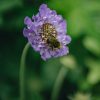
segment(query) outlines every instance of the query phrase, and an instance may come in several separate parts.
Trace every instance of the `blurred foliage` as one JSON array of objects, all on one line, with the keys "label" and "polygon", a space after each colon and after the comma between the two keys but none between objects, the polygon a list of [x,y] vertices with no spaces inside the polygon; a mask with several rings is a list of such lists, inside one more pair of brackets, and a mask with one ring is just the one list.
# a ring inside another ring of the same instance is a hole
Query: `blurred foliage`
[{"label": "blurred foliage", "polygon": [[89,94],[77,93],[76,93],[74,97],[70,99],[73,100],[91,100],[91,96]]},{"label": "blurred foliage", "polygon": [[27,41],[23,36],[22,32],[24,26],[23,21],[25,16],[30,16],[30,17],[38,12],[38,7],[39,9],[40,4],[44,3],[48,4],[49,7],[56,10],[58,14],[60,14],[67,20],[67,24],[68,34],[70,34],[72,38],[72,41],[69,47],[70,52],[68,56],[61,57],[56,59],[51,59],[45,62],[41,59],[39,54],[35,52],[34,52],[32,48],[30,49],[28,54],[26,63],[27,67],[26,74],[26,100],[50,100],[53,85],[56,78],[59,70],[60,70],[60,67],[65,67],[69,71],[68,72],[62,86],[62,88],[59,95],[59,100],[100,100],[100,45],[100,0],[0,0],[0,55],[0,100],[19,100],[19,64],[22,51],[23,48]]}]

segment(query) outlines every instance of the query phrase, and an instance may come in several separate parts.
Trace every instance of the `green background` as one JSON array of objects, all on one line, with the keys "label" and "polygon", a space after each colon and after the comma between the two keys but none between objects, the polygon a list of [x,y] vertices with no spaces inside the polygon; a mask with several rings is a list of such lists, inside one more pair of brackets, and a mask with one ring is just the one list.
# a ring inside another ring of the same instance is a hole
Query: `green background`
[{"label": "green background", "polygon": [[56,10],[58,14],[61,14],[67,21],[67,27],[68,33],[72,38],[72,40],[69,46],[70,53],[66,56],[55,59],[51,59],[45,62],[40,57],[40,55],[31,48],[29,49],[26,61],[26,76],[25,80],[26,88],[25,86],[26,92],[26,100],[50,100],[51,95],[53,86],[58,73],[60,69],[60,67],[66,67],[67,73],[67,74],[63,82],[59,95],[59,100],[100,100],[100,0],[0,0],[0,100],[19,100],[19,73],[20,65],[19,67],[21,54],[24,47],[27,42],[27,39],[23,37],[23,29],[25,26],[23,22],[25,16],[29,16],[30,18],[33,14],[35,15],[38,11],[39,6],[43,3],[45,3],[52,9]]}]

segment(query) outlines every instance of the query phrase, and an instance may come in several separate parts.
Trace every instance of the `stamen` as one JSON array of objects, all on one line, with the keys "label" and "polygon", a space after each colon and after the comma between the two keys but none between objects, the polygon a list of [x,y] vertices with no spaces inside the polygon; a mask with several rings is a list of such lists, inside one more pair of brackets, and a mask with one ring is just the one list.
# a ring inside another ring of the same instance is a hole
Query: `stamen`
[{"label": "stamen", "polygon": [[42,31],[41,35],[42,39],[48,46],[52,48],[52,50],[59,48],[61,47],[59,46],[61,46],[59,41],[57,39],[57,32],[55,28],[52,24],[48,23],[44,23],[46,24],[43,24],[41,29]]}]

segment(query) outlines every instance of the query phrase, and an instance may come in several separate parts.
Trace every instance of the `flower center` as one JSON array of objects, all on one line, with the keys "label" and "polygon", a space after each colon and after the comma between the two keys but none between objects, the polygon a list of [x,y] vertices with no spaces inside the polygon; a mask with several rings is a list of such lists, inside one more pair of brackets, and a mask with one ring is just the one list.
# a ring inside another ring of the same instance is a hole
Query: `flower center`
[{"label": "flower center", "polygon": [[46,24],[43,24],[41,29],[42,33],[41,36],[43,41],[47,44],[48,44],[48,46],[52,48],[52,50],[60,48],[60,43],[57,39],[56,36],[57,38],[57,32],[55,28],[52,24],[48,23],[44,23]]}]

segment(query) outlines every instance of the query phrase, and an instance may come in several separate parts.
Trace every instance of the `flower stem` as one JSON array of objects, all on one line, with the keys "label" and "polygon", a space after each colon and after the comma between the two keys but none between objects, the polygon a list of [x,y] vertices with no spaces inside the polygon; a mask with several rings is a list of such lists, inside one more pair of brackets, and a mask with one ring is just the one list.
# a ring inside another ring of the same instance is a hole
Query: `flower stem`
[{"label": "flower stem", "polygon": [[24,79],[25,69],[25,63],[27,52],[30,46],[30,45],[31,44],[27,43],[23,50],[20,63],[20,71],[19,75],[20,83],[20,100],[25,100],[25,89],[24,91],[25,87],[24,89],[25,85],[24,87],[25,83],[24,85],[25,77]]},{"label": "flower stem", "polygon": [[67,73],[67,71],[65,67],[61,67],[60,71],[59,72],[54,85],[53,90],[51,97],[51,100],[57,100],[58,98],[59,92],[61,88],[63,81]]}]

